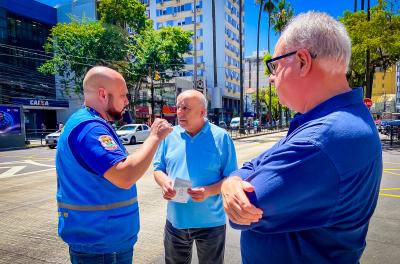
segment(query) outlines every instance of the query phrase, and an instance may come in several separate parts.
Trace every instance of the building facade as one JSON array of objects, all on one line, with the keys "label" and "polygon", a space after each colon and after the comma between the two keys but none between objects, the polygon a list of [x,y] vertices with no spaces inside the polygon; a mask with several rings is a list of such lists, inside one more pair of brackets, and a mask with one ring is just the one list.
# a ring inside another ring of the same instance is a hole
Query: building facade
[{"label": "building facade", "polygon": [[378,69],[375,73],[373,78],[372,95],[373,106],[371,109],[372,112],[378,115],[385,112],[396,112],[396,73],[397,73],[396,69],[396,65],[394,65],[385,71]]},{"label": "building facade", "polygon": [[[197,76],[206,83],[208,98],[211,102],[209,113],[211,119],[216,121],[220,120],[229,121],[233,117],[239,115],[240,76],[239,67],[240,63],[239,56],[239,1],[235,0],[221,0],[217,1],[205,0],[150,0],[148,6],[150,18],[154,21],[154,25],[155,29],[160,29],[161,27],[178,26],[186,30],[193,32],[192,52],[185,55],[186,68],[180,73],[180,76],[194,76],[194,50],[196,50],[197,56]],[[196,22],[196,31],[194,34],[194,25]],[[193,6],[196,1],[196,8]]]},{"label": "building facade", "polygon": [[0,0],[0,104],[5,105],[14,105],[22,107],[23,115],[22,122],[28,138],[33,134],[42,129],[43,125],[49,130],[57,128],[57,111],[63,110],[68,108],[68,102],[64,100],[57,100],[56,95],[56,88],[54,76],[50,75],[43,75],[36,70],[51,54],[44,54],[43,47],[49,35],[50,30],[57,22],[57,18],[56,9],[32,0],[21,1],[17,0]]},{"label": "building facade", "polygon": [[[256,89],[257,73],[257,55],[255,51],[251,56],[245,58],[244,75],[244,85],[245,91],[249,89],[254,90]],[[260,51],[259,54],[259,89],[264,89],[269,86],[269,81],[268,77],[265,73],[266,67],[264,63],[263,62],[263,57],[269,52],[265,51]]]},{"label": "building facade", "polygon": [[[252,99],[254,94],[256,93],[257,83],[257,53],[254,51],[252,55],[245,58],[244,69],[244,83],[245,105],[245,112],[257,112],[255,108],[255,103]],[[265,51],[259,51],[259,92],[261,89],[265,89],[269,86],[269,81],[268,77],[265,73],[266,67],[263,61],[263,57],[269,52]],[[265,113],[265,106],[261,104],[260,109],[261,113]]]}]

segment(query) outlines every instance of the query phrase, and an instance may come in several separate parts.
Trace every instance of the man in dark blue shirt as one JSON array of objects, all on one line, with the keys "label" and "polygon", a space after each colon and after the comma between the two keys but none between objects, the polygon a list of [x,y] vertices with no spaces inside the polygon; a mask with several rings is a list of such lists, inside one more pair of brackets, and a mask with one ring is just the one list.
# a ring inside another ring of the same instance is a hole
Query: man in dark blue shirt
[{"label": "man in dark blue shirt", "polygon": [[287,135],[271,148],[236,171],[223,183],[222,190],[224,206],[233,227],[241,230],[241,252],[244,263],[358,263],[366,244],[365,240],[370,219],[376,206],[382,171],[382,155],[380,141],[372,118],[362,99],[363,93],[362,89],[350,89],[346,77],[346,71],[351,55],[351,44],[347,32],[342,24],[325,14],[311,12],[297,16],[282,33],[275,49],[274,58],[267,61],[271,81],[276,87],[280,102],[299,113],[292,121]]}]

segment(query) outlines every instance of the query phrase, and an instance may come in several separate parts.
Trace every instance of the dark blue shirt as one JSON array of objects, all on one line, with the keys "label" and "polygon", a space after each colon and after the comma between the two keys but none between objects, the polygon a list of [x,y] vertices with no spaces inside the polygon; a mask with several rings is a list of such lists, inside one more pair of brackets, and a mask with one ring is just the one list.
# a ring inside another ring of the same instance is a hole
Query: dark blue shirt
[{"label": "dark blue shirt", "polygon": [[[71,133],[68,139],[69,145],[74,156],[83,167],[101,176],[110,168],[127,157],[126,149],[122,149],[114,140],[110,147],[104,144],[104,138],[108,139],[112,139],[112,136],[107,128],[102,124],[98,122],[90,122],[88,123],[83,123],[77,126]],[[88,108],[94,115],[99,115],[94,109]]]},{"label": "dark blue shirt", "polygon": [[243,263],[264,263],[266,259],[270,263],[357,263],[364,249],[369,220],[376,206],[382,170],[382,155],[379,137],[371,115],[362,100],[362,89],[355,89],[349,92],[338,95],[322,103],[305,114],[296,116],[291,123],[287,136],[281,140],[270,149],[231,174],[238,175],[255,186],[255,192],[248,194],[250,201],[256,206],[262,209],[264,213],[260,221],[249,226],[240,226],[231,223],[233,227],[242,230],[241,244]]}]

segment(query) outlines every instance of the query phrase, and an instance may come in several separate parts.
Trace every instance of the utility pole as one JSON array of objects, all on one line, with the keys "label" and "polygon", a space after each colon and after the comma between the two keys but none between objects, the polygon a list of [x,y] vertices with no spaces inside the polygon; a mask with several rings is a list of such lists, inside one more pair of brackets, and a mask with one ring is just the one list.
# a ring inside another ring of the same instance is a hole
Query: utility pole
[{"label": "utility pole", "polygon": [[[151,78],[151,123],[153,123],[155,118],[155,107],[154,90],[154,80],[155,68],[155,64],[153,64],[153,68],[151,74],[149,74]],[[149,72],[151,68],[149,66]]]},{"label": "utility pole", "polygon": [[[215,0],[212,0],[212,17],[213,37],[213,74],[214,80],[213,85],[213,89],[219,89],[218,85],[217,72],[217,65],[216,46],[216,23],[215,4]],[[214,122],[217,124],[219,124],[219,110],[220,109],[216,108],[214,110]],[[222,109],[222,113],[223,115],[223,111]]]},{"label": "utility pole", "polygon": [[194,85],[194,89],[197,89],[197,15],[196,0],[193,0],[194,21],[194,25],[193,44],[193,52],[194,72],[193,79]]},{"label": "utility pole", "polygon": [[[261,124],[260,108],[259,101],[259,45],[260,29],[260,25],[262,10],[264,3],[262,0],[260,3],[258,18],[258,24],[257,31],[258,29],[257,36],[257,46],[256,65],[256,110],[257,118]],[[259,126],[258,126],[257,131],[259,127],[260,129],[262,128]]]},{"label": "utility pole", "polygon": [[[367,46],[366,57],[366,98],[371,98],[372,94],[372,90],[371,83],[370,78],[371,80],[370,71],[370,50]],[[370,0],[368,0],[367,3],[367,21],[370,21]]]},{"label": "utility pole", "polygon": [[243,55],[243,34],[242,26],[243,28],[242,13],[243,13],[242,6],[242,1],[244,0],[239,0],[239,42],[240,40],[239,47],[240,51],[239,52],[239,56],[240,64],[239,62],[240,74],[240,116],[239,131],[240,135],[245,133],[244,126],[243,113],[244,109],[243,100],[244,102],[243,94],[244,90],[243,83]]}]

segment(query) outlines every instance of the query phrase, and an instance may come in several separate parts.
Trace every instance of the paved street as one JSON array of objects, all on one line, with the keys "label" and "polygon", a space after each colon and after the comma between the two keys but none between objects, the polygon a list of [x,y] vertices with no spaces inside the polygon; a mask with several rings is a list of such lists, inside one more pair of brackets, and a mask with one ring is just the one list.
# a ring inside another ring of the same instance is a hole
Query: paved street
[{"label": "paved street", "polygon": [[[55,151],[44,147],[21,150],[0,152],[0,263],[69,263],[66,245],[57,236],[57,218],[55,198],[56,180],[54,165],[54,159]],[[381,188],[381,194],[376,212],[371,222],[367,243],[367,248],[362,259],[361,263],[397,263],[400,258],[400,244],[399,240],[400,216],[400,148],[391,148],[384,146],[384,173]],[[163,250],[162,239],[166,213],[165,202],[161,197],[161,193],[154,181],[150,169],[138,184],[141,219],[141,230],[138,243],[135,248],[134,263],[163,263]],[[241,139],[235,141],[239,165],[248,160],[269,147],[281,137],[283,133]],[[226,249],[226,263],[240,263],[239,240],[239,232],[228,228],[228,235]],[[140,145],[126,147],[132,154]]]}]

